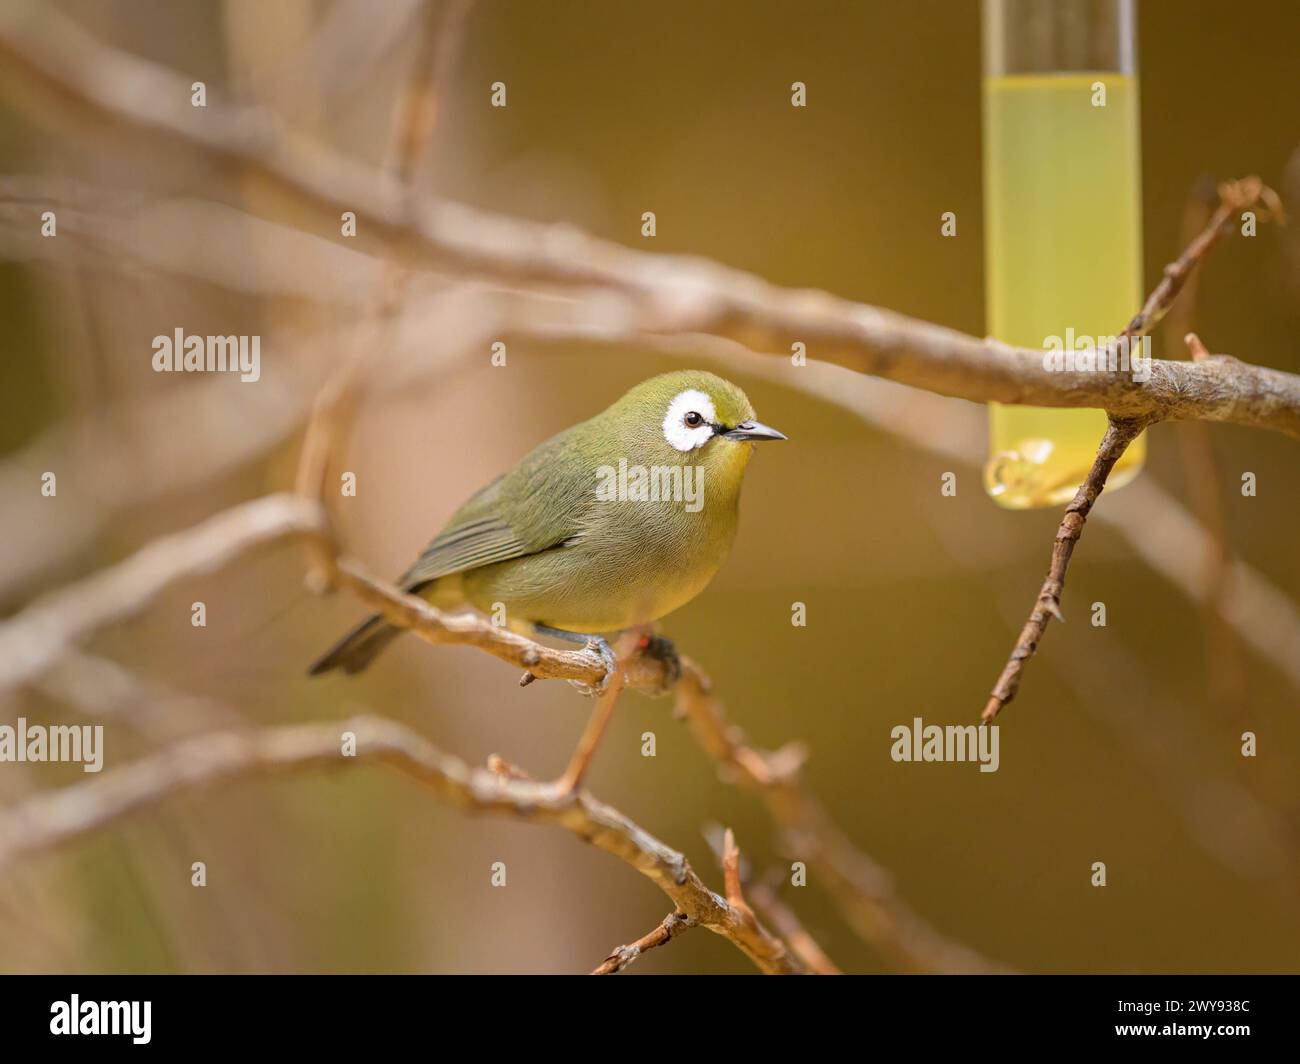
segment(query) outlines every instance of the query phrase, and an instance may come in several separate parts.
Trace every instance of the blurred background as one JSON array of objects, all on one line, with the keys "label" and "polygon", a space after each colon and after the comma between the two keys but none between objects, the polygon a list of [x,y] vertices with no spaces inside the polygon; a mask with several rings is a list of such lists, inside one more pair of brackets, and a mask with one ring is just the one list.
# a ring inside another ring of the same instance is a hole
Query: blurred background
[{"label": "blurred background", "polygon": [[[338,504],[346,547],[376,573],[396,576],[464,498],[540,442],[654,373],[693,363],[724,372],[792,442],[757,454],[748,476],[737,548],[708,592],[666,620],[663,631],[710,672],[732,718],[761,746],[807,743],[806,783],[853,842],[891,872],[895,891],[939,932],[1006,966],[1044,972],[1295,971],[1300,965],[1300,695],[1295,440],[1231,426],[1157,425],[1139,482],[1101,500],[1070,570],[1065,626],[1053,625],[1002,723],[1000,771],[890,760],[894,725],[974,722],[1040,586],[1060,511],[1000,511],[980,488],[986,412],[814,364],[510,337],[503,368],[469,322],[419,310],[455,277],[418,276],[392,339],[391,374],[363,403],[343,461],[360,490]],[[447,197],[539,222],[563,221],[634,248],[705,255],[787,286],[818,288],[983,336],[979,15],[976,3],[538,3],[479,0],[465,16],[422,185]],[[0,603],[3,614],[243,499],[291,487],[307,404],[350,345],[382,265],[317,218],[251,180],[148,141],[70,121],[11,59],[0,64]],[[625,865],[555,829],[463,815],[381,768],[245,782],[171,798],[155,809],[0,876],[0,970],[11,972],[576,972],[649,930],[671,907],[658,888]],[[218,727],[325,720],[367,710],[395,717],[474,765],[496,752],[543,777],[560,772],[591,707],[564,683],[517,687],[518,671],[480,652],[405,639],[364,678],[306,680],[306,664],[363,612],[343,594],[322,602],[304,592],[302,551],[286,545],[178,585],[33,683],[0,694],[3,722],[104,722],[107,771],[179,737]],[[207,83],[210,101],[263,105],[288,129],[372,168],[390,163],[395,110],[427,23],[418,5],[328,0],[49,3],[104,43]],[[1201,181],[1257,174],[1288,198],[1294,216],[1300,122],[1294,63],[1300,8],[1288,0],[1143,0],[1139,21],[1145,270],[1149,288],[1180,249],[1188,196]],[[627,695],[588,780],[591,790],[678,849],[715,888],[722,882],[702,829],[727,823],[758,872],[795,860],[755,795],[725,783],[662,699]],[[1266,225],[1255,240],[1226,240],[1202,272],[1193,325],[1212,350],[1300,372],[1300,273],[1292,235]],[[152,372],[152,338],[180,327],[193,334],[261,334],[262,381]],[[816,875],[783,896],[827,952],[846,971],[891,971],[888,960],[857,937]],[[632,972],[749,972],[750,964],[724,939],[696,930],[638,961]],[[1215,527],[1258,580],[1217,614],[1203,604],[1216,566],[1177,514]],[[85,779],[75,766],[0,765],[0,803]],[[59,239],[40,239],[39,214],[58,208]],[[40,497],[43,471],[58,471],[58,497]],[[1257,733],[1260,757],[1241,757],[1242,731]],[[791,82],[808,85],[808,107],[790,107]],[[790,626],[792,602],[807,603],[808,627]],[[942,212],[958,215],[957,237],[940,237]],[[196,860],[207,862],[208,887],[189,886]],[[1108,886],[1090,886],[1092,862],[1106,862]],[[944,472],[959,474],[955,499],[939,493]],[[494,861],[507,864],[508,886],[489,885]],[[191,627],[190,604],[202,600],[208,627]],[[642,732],[656,733],[657,757],[641,757]],[[488,105],[496,81],[507,85],[508,107]],[[642,212],[656,212],[657,235],[641,237]],[[1097,601],[1107,603],[1108,627],[1088,623]],[[1244,471],[1258,476],[1258,496],[1240,494]],[[1186,357],[1157,336],[1157,356]]]}]

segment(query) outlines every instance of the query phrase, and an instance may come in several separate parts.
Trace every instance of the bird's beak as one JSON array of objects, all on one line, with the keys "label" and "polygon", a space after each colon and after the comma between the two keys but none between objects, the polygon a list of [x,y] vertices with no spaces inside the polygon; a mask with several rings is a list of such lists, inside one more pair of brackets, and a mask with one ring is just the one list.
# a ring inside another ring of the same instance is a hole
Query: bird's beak
[{"label": "bird's beak", "polygon": [[722,433],[722,437],[734,441],[750,441],[783,440],[789,439],[784,434],[773,428],[754,421],[744,421],[729,431]]}]

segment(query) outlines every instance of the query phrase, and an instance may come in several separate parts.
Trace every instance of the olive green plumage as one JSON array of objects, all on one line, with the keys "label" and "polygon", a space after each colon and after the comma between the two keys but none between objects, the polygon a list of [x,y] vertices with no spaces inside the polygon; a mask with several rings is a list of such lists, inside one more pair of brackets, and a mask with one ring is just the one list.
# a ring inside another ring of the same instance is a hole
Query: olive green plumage
[{"label": "olive green plumage", "polygon": [[[707,585],[729,553],[737,528],[739,493],[754,440],[785,438],[754,421],[754,410],[741,388],[705,371],[681,371],[652,378],[633,388],[606,410],[540,444],[514,467],[470,498],[401,578],[400,586],[442,608],[470,605],[488,614],[502,603],[509,625],[520,631],[538,624],[575,633],[612,632],[651,622],[687,603]],[[352,632],[311,667],[313,675],[339,668],[351,674],[365,668],[401,630],[374,616]],[[611,471],[633,468],[675,470],[674,477],[687,477],[682,491],[697,488],[695,496],[630,501],[601,495],[598,486],[612,487]]]}]

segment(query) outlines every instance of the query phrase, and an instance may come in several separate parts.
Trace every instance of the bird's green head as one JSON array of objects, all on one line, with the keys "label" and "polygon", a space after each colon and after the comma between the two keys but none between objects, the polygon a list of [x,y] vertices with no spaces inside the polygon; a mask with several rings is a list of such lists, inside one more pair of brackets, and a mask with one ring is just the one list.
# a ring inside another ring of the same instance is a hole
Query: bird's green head
[{"label": "bird's green head", "polygon": [[758,422],[750,400],[738,386],[714,374],[699,370],[682,370],[661,375],[638,384],[606,411],[628,448],[655,462],[702,465],[714,471],[736,475],[742,474],[755,442],[787,439],[782,433]]}]

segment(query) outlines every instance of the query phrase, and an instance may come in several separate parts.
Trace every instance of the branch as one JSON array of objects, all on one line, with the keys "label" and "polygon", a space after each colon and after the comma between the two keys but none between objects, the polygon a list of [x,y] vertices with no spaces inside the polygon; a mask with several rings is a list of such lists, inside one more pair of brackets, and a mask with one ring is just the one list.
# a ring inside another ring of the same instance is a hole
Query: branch
[{"label": "branch", "polygon": [[[842,369],[811,365],[792,375],[772,361],[748,355],[744,371],[782,387],[791,388],[843,410],[877,430],[887,432],[924,452],[978,471],[987,433],[984,410],[876,380],[854,389],[847,386]],[[1188,566],[1185,559],[1202,556],[1214,550],[1213,535],[1151,477],[1142,476],[1089,517],[1116,531],[1133,555],[1194,603],[1213,606],[1213,587],[1203,579],[1201,567]],[[1234,591],[1232,609],[1220,613],[1221,618],[1292,685],[1300,690],[1300,611],[1292,597],[1238,555],[1231,555],[1227,560]]]},{"label": "branch", "polygon": [[[503,627],[494,626],[480,615],[473,613],[448,614],[431,606],[419,597],[403,593],[390,584],[373,579],[356,561],[341,557],[336,563],[338,583],[353,593],[362,602],[385,617],[389,623],[410,631],[431,645],[462,644],[485,650],[502,660],[526,670],[537,678],[574,680],[594,686],[603,682],[606,670],[599,657],[584,650],[570,651],[555,650]],[[644,679],[648,672],[644,666],[635,671],[636,679]],[[655,671],[655,665],[649,662],[649,671]],[[630,686],[644,686],[634,680]]]},{"label": "branch", "polygon": [[78,583],[46,594],[15,616],[0,623],[0,690],[29,680],[103,626],[138,613],[167,586],[183,576],[212,573],[256,546],[288,538],[315,538],[323,534],[323,518],[317,503],[285,494],[269,496],[231,508],[187,530],[154,540],[126,560]]},{"label": "branch", "polygon": [[[1092,468],[1065,513],[1055,539],[1049,571],[1029,617],[981,715],[982,724],[990,723],[1017,694],[1025,664],[1032,658],[1052,616],[1064,622],[1060,601],[1071,556],[1093,504],[1103,491],[1111,470],[1133,440],[1152,422],[1147,418],[1121,419],[1111,416]],[[1120,339],[1143,337],[1163,319],[1204,257],[1235,224],[1240,212],[1261,203],[1270,217],[1284,222],[1284,212],[1275,193],[1254,176],[1223,184],[1218,189],[1219,203],[1205,228],[1192,238],[1179,258],[1165,267],[1162,279],[1121,334]],[[1186,341],[1193,357],[1192,365],[1204,365],[1212,358],[1194,333],[1187,333]]]},{"label": "branch", "polygon": [[[235,506],[189,529],[153,541],[122,562],[84,580],[49,593],[0,625],[0,690],[29,681],[103,627],[138,613],[168,586],[182,578],[212,573],[253,548],[291,537],[320,543],[326,535],[324,516],[318,504],[290,494],[276,494]],[[338,582],[396,626],[407,629],[432,645],[461,644],[480,648],[541,678],[574,680],[598,687],[605,678],[605,666],[595,653],[555,650],[492,624],[477,614],[447,614],[370,576],[358,562],[343,557],[336,562]],[[627,685],[654,691],[662,689],[667,678],[663,663],[651,658],[635,658],[624,669]]]},{"label": "branch", "polygon": [[[734,908],[760,912],[810,972],[822,975],[838,975],[842,973],[802,925],[794,912],[782,901],[773,886],[762,880],[750,882],[750,868],[742,859],[731,830],[711,825],[706,828],[705,837],[724,872],[728,901]],[[779,881],[784,874],[775,868],[769,871],[768,879]],[[754,900],[752,910],[745,899],[746,891]]]},{"label": "branch", "polygon": [[841,975],[841,971],[802,925],[793,911],[780,898],[776,891],[762,881],[749,887],[749,894],[755,908],[762,916],[789,945],[792,950],[810,972],[820,975]]},{"label": "branch", "polygon": [[756,924],[755,914],[745,899],[741,883],[740,864],[740,853],[731,828],[726,828],[724,834],[722,860],[725,887],[728,904],[749,924]]},{"label": "branch", "polygon": [[[179,743],[100,777],[27,799],[0,817],[0,870],[19,859],[69,842],[136,812],[156,805],[177,791],[261,775],[270,775],[315,768],[377,763],[396,770],[433,790],[441,799],[458,808],[496,814],[522,821],[554,824],[628,863],[659,886],[686,918],[730,940],[766,974],[793,974],[802,970],[798,961],[757,923],[740,915],[705,885],[682,854],[670,848],[616,810],[581,791],[565,792],[552,785],[505,778],[443,753],[404,725],[381,717],[358,717],[343,721],[210,734]],[[343,735],[355,734],[355,754],[343,754]]]},{"label": "branch", "polygon": [[586,776],[600,742],[607,730],[625,685],[625,670],[619,665],[605,682],[605,689],[599,694],[590,719],[563,774],[557,782],[557,786],[563,791],[573,790],[581,785]]},{"label": "branch", "polygon": [[618,946],[611,953],[591,974],[596,975],[608,975],[619,974],[647,951],[665,945],[695,923],[690,917],[679,911],[673,911],[656,928],[631,944]]},{"label": "branch", "polygon": [[805,752],[796,744],[768,754],[752,747],[740,728],[728,722],[722,704],[713,693],[711,681],[693,661],[682,658],[682,676],[677,685],[677,712],[687,723],[695,739],[728,780],[755,789],[761,794],[773,819],[778,824],[793,855],[807,862],[837,902],[852,928],[900,971],[957,973],[1004,972],[1008,969],[945,937],[914,913],[895,892],[889,874],[852,844],[798,779]]},{"label": "branch", "polygon": [[1283,225],[1285,221],[1285,213],[1279,197],[1257,177],[1251,176],[1242,179],[1221,184],[1218,190],[1219,203],[1206,226],[1190,241],[1180,257],[1165,267],[1161,281],[1152,291],[1141,309],[1124,329],[1119,338],[1143,336],[1151,332],[1172,306],[1199,263],[1221,238],[1233,231],[1243,211],[1262,205],[1265,215]]},{"label": "branch", "polygon": [[1111,419],[1089,473],[1066,510],[1056,534],[1048,572],[1029,617],[981,715],[982,723],[988,724],[1015,696],[1019,687],[1024,665],[1033,656],[1051,618],[1066,620],[1059,608],[1065,580],[1074,547],[1081,535],[1088,515],[1101,493],[1114,466],[1130,444],[1146,427],[1142,421],[1122,421]]},{"label": "branch", "polygon": [[[1300,377],[1218,355],[1199,362],[1152,361],[1150,380],[1140,384],[1116,373],[1058,372],[1043,366],[1043,351],[1011,347],[820,292],[785,289],[746,273],[695,257],[657,255],[594,239],[567,226],[530,223],[434,199],[412,205],[399,182],[319,148],[278,135],[264,113],[209,104],[199,120],[188,103],[188,83],[165,68],[105,47],[63,15],[12,2],[0,16],[0,57],[19,78],[91,126],[116,132],[107,146],[127,148],[133,136],[163,137],[222,167],[248,171],[334,223],[344,209],[357,213],[360,241],[380,241],[415,265],[453,273],[572,290],[611,289],[629,297],[625,324],[648,333],[700,333],[731,339],[758,351],[787,351],[793,342],[805,342],[819,359],[949,396],[1036,406],[1101,408],[1120,420],[1200,419],[1266,428],[1300,438]],[[34,106],[28,92],[17,103]]]}]

